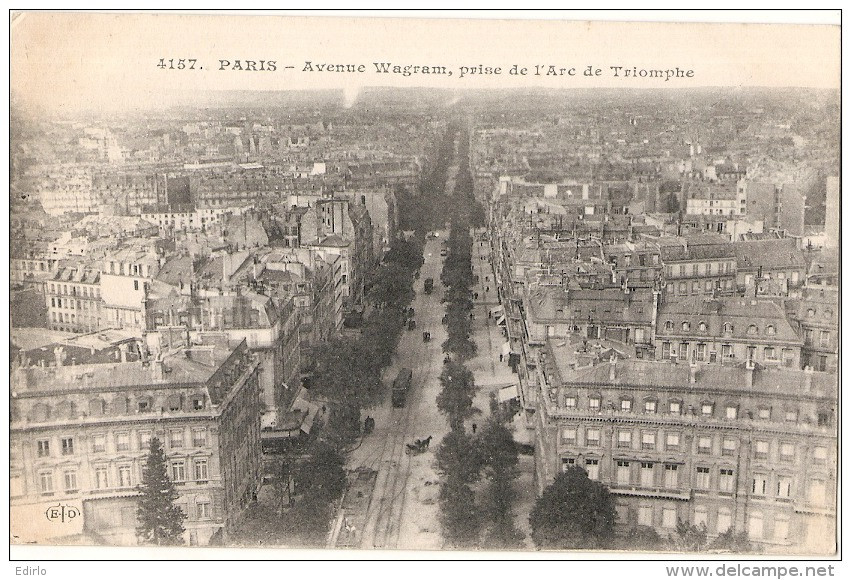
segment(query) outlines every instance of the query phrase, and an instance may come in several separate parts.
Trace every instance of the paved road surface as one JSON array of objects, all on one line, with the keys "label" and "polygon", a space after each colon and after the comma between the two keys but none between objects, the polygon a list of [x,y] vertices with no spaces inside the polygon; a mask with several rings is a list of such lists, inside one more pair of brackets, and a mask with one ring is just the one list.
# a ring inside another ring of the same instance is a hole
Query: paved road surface
[{"label": "paved road surface", "polygon": [[[437,410],[435,400],[440,391],[439,376],[442,370],[443,355],[441,345],[446,338],[446,331],[441,322],[445,307],[441,302],[443,287],[439,280],[443,262],[440,256],[441,241],[446,239],[447,232],[441,231],[438,238],[427,241],[420,277],[415,283],[416,296],[412,304],[415,310],[416,330],[404,331],[391,367],[386,370],[384,380],[388,390],[386,399],[380,408],[367,411],[376,421],[375,431],[364,438],[360,446],[349,455],[346,468],[371,467],[379,472],[360,536],[360,547],[364,549],[439,549],[442,545],[437,517],[438,476],[434,467],[434,450],[448,430],[447,423]],[[413,372],[412,384],[405,408],[395,409],[391,406],[389,389],[400,368],[410,368]],[[415,456],[405,454],[406,444],[432,435],[431,447],[428,452]],[[434,290],[430,296],[423,293],[423,281],[429,277],[435,279]],[[431,341],[425,344],[421,338],[424,331],[431,332]]]}]

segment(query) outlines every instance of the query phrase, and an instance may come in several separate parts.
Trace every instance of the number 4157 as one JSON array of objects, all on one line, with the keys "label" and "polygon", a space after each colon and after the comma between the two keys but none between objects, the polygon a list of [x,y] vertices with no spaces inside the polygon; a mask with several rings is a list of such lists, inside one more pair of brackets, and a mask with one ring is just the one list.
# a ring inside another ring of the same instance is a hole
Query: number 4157
[{"label": "number 4157", "polygon": [[156,68],[174,70],[181,70],[186,69],[191,70],[195,70],[195,65],[198,59],[165,59],[161,58]]}]

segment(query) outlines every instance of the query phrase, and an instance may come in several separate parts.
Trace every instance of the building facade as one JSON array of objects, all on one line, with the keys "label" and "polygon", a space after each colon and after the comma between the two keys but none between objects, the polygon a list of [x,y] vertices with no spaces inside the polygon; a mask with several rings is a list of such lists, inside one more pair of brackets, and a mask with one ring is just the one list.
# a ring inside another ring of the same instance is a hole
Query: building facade
[{"label": "building facade", "polygon": [[[260,480],[260,395],[256,363],[249,354],[245,340],[234,347],[220,341],[183,347],[168,355],[134,362],[69,366],[14,368],[12,376],[10,451],[10,493],[13,542],[64,542],[81,535],[108,544],[135,545],[137,486],[141,480],[152,436],[161,440],[169,465],[169,476],[179,491],[178,505],[187,517],[184,523],[186,544],[207,544],[215,534],[224,534],[253,497]],[[75,515],[42,527],[32,523],[45,521],[46,510],[58,506]]]}]

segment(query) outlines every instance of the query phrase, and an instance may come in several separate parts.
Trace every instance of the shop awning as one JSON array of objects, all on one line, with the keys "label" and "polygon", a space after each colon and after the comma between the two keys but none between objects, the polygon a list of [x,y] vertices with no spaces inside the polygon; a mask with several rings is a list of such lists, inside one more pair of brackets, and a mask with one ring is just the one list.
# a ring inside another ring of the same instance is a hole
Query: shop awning
[{"label": "shop awning", "polygon": [[517,385],[513,385],[501,388],[498,392],[498,400],[500,403],[519,398],[518,389]]},{"label": "shop awning", "polygon": [[497,325],[502,325],[504,326],[506,324],[504,316],[499,316],[497,319]]},{"label": "shop awning", "polygon": [[502,344],[502,354],[507,356],[511,351],[511,348],[510,343],[507,342]]},{"label": "shop awning", "polygon": [[490,311],[493,317],[497,317],[504,316],[504,310],[502,306],[498,306],[491,309]]}]

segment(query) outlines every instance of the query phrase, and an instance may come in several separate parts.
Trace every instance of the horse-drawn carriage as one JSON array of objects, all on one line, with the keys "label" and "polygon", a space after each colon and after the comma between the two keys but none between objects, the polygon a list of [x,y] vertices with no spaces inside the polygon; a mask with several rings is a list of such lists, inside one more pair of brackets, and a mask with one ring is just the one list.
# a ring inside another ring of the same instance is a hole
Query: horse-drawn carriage
[{"label": "horse-drawn carriage", "polygon": [[406,454],[411,455],[417,455],[425,452],[428,450],[432,436],[430,436],[425,439],[418,439],[412,444],[406,444]]},{"label": "horse-drawn carriage", "polygon": [[375,419],[368,415],[364,421],[364,426],[363,431],[364,435],[369,435],[374,431],[375,425]]},{"label": "horse-drawn carriage", "polygon": [[425,331],[425,332],[422,333],[423,341],[424,342],[429,342],[431,337],[430,336],[430,332]]}]

